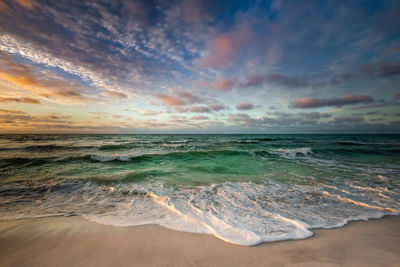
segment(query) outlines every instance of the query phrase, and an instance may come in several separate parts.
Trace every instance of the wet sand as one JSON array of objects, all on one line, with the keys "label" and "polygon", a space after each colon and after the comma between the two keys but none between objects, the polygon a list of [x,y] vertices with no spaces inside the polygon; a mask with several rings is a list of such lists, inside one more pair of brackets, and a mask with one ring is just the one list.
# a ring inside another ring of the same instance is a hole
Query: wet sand
[{"label": "wet sand", "polygon": [[376,220],[352,222],[343,228],[333,229],[314,229],[315,236],[305,240],[301,240],[266,243],[253,247],[240,246],[227,243],[209,235],[193,234],[174,231],[158,226],[121,227],[106,226],[90,222],[79,217],[66,217],[18,220],[12,221],[0,221],[0,266],[4,267],[9,266],[294,266],[400,266],[400,216],[389,216],[382,219]]}]

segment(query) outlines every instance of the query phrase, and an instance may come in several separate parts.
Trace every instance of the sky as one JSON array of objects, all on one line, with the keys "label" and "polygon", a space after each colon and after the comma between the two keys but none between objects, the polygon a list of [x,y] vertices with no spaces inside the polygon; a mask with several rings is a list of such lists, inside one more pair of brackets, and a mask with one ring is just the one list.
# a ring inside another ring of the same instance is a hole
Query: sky
[{"label": "sky", "polygon": [[50,1],[34,0],[0,0],[0,133],[282,133],[400,133],[400,2],[396,0],[365,1],[361,0],[323,0],[229,1],[205,0],[140,1],[132,0],[99,1],[67,0]]}]

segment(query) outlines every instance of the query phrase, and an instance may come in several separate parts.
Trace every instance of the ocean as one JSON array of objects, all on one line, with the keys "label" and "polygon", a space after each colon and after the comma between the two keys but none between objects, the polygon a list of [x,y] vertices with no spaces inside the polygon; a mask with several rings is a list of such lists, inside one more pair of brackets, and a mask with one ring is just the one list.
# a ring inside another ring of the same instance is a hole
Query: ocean
[{"label": "ocean", "polygon": [[265,242],[292,239],[302,239],[312,236],[312,228],[330,228],[342,226],[352,220],[362,220],[400,214],[400,135],[111,135],[58,135],[0,135],[0,220],[61,216],[80,216],[88,220],[103,224],[119,226],[131,226],[155,224],[179,231],[210,234],[231,243],[250,246]]}]

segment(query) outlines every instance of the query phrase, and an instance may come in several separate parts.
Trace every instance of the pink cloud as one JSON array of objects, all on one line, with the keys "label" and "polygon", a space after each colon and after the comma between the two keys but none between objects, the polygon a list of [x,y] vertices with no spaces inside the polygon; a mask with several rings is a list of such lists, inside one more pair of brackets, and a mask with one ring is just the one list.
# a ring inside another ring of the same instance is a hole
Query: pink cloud
[{"label": "pink cloud", "polygon": [[273,66],[280,62],[281,60],[282,54],[281,50],[278,45],[273,45],[268,49],[267,54],[267,65],[269,66]]},{"label": "pink cloud", "polygon": [[254,107],[252,103],[242,102],[244,103],[240,103],[236,105],[236,108],[239,110],[250,110],[254,108],[252,107]]},{"label": "pink cloud", "polygon": [[185,105],[185,102],[181,99],[177,97],[167,95],[163,94],[159,94],[158,97],[164,104],[171,106],[180,106]]},{"label": "pink cloud", "polygon": [[207,107],[199,106],[190,106],[189,108],[188,106],[188,111],[194,113],[209,113],[213,112]]},{"label": "pink cloud", "polygon": [[400,74],[400,64],[398,63],[390,63],[376,62],[378,63],[374,63],[364,66],[362,70],[367,73],[372,74],[379,76],[392,76]]},{"label": "pink cloud", "polygon": [[355,104],[362,103],[368,103],[373,102],[373,100],[370,96],[366,95],[345,95],[343,98],[319,99],[308,97],[301,98],[292,102],[291,106],[295,108],[314,108],[330,106],[339,106]]},{"label": "pink cloud", "polygon": [[400,92],[395,95],[395,99],[400,100]]},{"label": "pink cloud", "polygon": [[285,75],[279,74],[270,74],[266,76],[266,80],[269,82],[277,84],[290,88],[299,88],[304,87],[308,85],[307,79],[306,79],[302,77],[290,77]]},{"label": "pink cloud", "polygon": [[208,85],[207,81],[203,80],[199,80],[198,82],[197,80],[197,85],[203,87],[209,86]]},{"label": "pink cloud", "polygon": [[231,89],[235,83],[236,81],[236,79],[232,77],[228,78],[222,79],[219,79],[215,80],[211,85],[213,89],[218,90],[227,91]]},{"label": "pink cloud", "polygon": [[195,66],[203,68],[210,68],[214,67],[221,68],[226,68],[230,66],[240,53],[240,49],[244,48],[248,44],[253,37],[253,32],[251,28],[247,22],[243,22],[238,25],[226,34],[220,35],[211,40],[207,46],[208,54],[194,61]]},{"label": "pink cloud", "polygon": [[223,105],[217,104],[209,104],[208,106],[211,110],[215,111],[219,111],[224,109],[225,107]]},{"label": "pink cloud", "polygon": [[205,120],[209,119],[209,117],[201,115],[197,116],[193,116],[189,119],[194,120]]},{"label": "pink cloud", "polygon": [[202,102],[201,98],[189,92],[185,91],[183,91],[175,90],[174,93],[178,96],[186,102],[184,103],[190,103],[190,104],[194,103],[198,103]]},{"label": "pink cloud", "polygon": [[262,75],[258,74],[251,74],[246,77],[246,81],[240,85],[240,87],[245,88],[249,87],[258,86],[262,84],[264,80]]},{"label": "pink cloud", "polygon": [[117,98],[124,99],[128,97],[125,93],[123,93],[115,91],[107,91],[106,94],[114,98]]},{"label": "pink cloud", "polygon": [[203,103],[204,101],[202,98],[195,95],[187,91],[182,91],[177,89],[173,89],[175,90],[172,90],[172,95],[160,94],[156,97],[160,100],[166,105],[173,106],[183,106],[189,104],[199,103]]},{"label": "pink cloud", "polygon": [[263,74],[265,75],[257,74],[251,74],[246,77],[246,81],[239,86],[243,88],[263,85],[261,84],[265,83],[269,83],[279,85],[288,88],[298,88],[305,87],[310,84],[309,83],[309,79],[306,77],[291,77],[283,74],[279,74],[274,73],[270,74]]},{"label": "pink cloud", "polygon": [[209,45],[209,54],[206,56],[196,60],[194,63],[196,67],[197,66],[202,68],[219,67],[223,67],[227,65],[230,61],[234,53],[234,47],[231,39],[227,35],[222,35],[212,40]]}]

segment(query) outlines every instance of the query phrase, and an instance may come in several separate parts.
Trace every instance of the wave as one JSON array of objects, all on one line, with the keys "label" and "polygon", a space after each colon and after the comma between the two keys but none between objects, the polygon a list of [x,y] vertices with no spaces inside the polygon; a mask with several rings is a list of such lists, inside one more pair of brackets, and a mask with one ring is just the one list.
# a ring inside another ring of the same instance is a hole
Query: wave
[{"label": "wave", "polygon": [[[99,223],[117,226],[128,226],[156,224],[175,230],[197,233],[211,234],[224,241],[236,244],[250,246],[265,242],[292,239],[302,239],[311,236],[313,228],[327,228],[340,227],[352,220],[378,218],[387,215],[399,215],[400,208],[396,199],[384,198],[379,195],[380,190],[376,191],[369,188],[356,187],[358,191],[348,191],[352,189],[343,184],[337,185],[330,185],[319,183],[311,186],[298,184],[294,185],[275,182],[260,184],[249,182],[229,182],[191,187],[180,186],[176,187],[157,182],[139,183],[102,183],[110,178],[95,177],[89,182],[66,180],[48,184],[28,183],[12,183],[0,186],[0,196],[6,196],[12,203],[0,203],[1,219],[23,218],[33,218],[39,216],[63,216],[80,215],[89,220]],[[150,176],[153,170],[141,171],[130,171],[114,174],[114,180],[137,179]]]},{"label": "wave", "polygon": [[170,144],[185,144],[189,143],[189,140],[168,140],[170,141],[166,141],[165,143]]},{"label": "wave", "polygon": [[302,148],[284,148],[270,149],[269,152],[273,153],[271,154],[276,154],[286,158],[294,158],[298,156],[304,156],[309,154],[312,153],[312,149],[309,147],[304,147]]},{"label": "wave", "polygon": [[337,142],[337,144],[345,146],[357,146],[363,145],[367,144],[362,142],[348,141],[339,141],[341,142]]},{"label": "wave", "polygon": [[323,153],[328,153],[336,155],[350,155],[354,154],[375,155],[395,155],[399,153],[400,151],[399,149],[383,148],[382,147],[378,149],[373,147],[369,148],[368,147],[362,148],[359,147],[361,146],[355,146],[352,148],[325,148],[321,147],[314,150]]},{"label": "wave", "polygon": [[[276,141],[283,140],[283,139],[275,138],[257,138],[253,140],[268,142],[271,141]],[[285,140],[291,140],[289,139],[284,139]]]},{"label": "wave", "polygon": [[31,146],[13,147],[4,147],[0,148],[0,151],[18,151],[37,152],[48,152],[64,150],[70,151],[73,150],[78,150],[88,148],[94,148],[91,146],[81,146],[83,147],[75,146],[65,146],[59,145],[52,144],[48,145],[35,145]]},{"label": "wave", "polygon": [[95,161],[104,162],[108,162],[117,160],[120,161],[125,162],[129,161],[134,157],[132,156],[110,156],[94,155],[90,155],[90,158]]},{"label": "wave", "polygon": [[259,143],[259,140],[251,139],[242,139],[240,140],[233,140],[229,142],[234,143],[241,143],[246,144],[257,143],[255,144]]},{"label": "wave", "polygon": [[[145,186],[131,191],[140,193],[127,204],[123,203],[114,211],[98,215],[83,215],[87,219],[99,223],[118,226],[129,226],[149,224],[157,224],[170,229],[187,232],[211,234],[224,241],[236,244],[250,246],[265,242],[292,239],[303,239],[312,235],[311,228],[329,228],[340,227],[353,220],[365,220],[371,218],[379,218],[385,215],[398,215],[400,211],[393,200],[385,199],[386,203],[374,204],[376,195],[368,195],[368,200],[361,202],[351,198],[324,191],[323,185],[315,187],[298,185],[294,187],[282,184],[256,184],[249,182],[229,182],[221,184],[214,184],[193,189],[185,189],[181,187],[179,191],[160,185]],[[283,199],[287,197],[295,202],[289,203]],[[320,201],[325,202],[324,206],[320,206]]]},{"label": "wave", "polygon": [[183,151],[163,151],[132,154],[114,154],[110,155],[104,154],[85,154],[62,157],[26,157],[0,158],[0,167],[5,167],[13,165],[21,165],[30,166],[44,164],[52,162],[63,163],[69,163],[78,161],[97,162],[117,162],[124,163],[134,161],[150,160],[162,157],[168,157],[172,160],[186,158],[186,157],[219,156],[228,156],[251,155],[251,153],[246,151],[232,150],[187,150]]},{"label": "wave", "polygon": [[102,162],[106,162],[119,161],[123,162],[134,161],[149,159],[161,157],[169,157],[172,159],[178,159],[190,156],[194,157],[199,156],[228,156],[251,155],[251,153],[246,151],[232,150],[191,150],[187,151],[161,152],[147,153],[132,155],[91,155],[89,156],[91,160]]},{"label": "wave", "polygon": [[137,147],[139,145],[136,143],[127,143],[123,144],[113,144],[103,145],[97,148],[100,150],[108,151],[121,150],[127,150],[132,149]]}]

